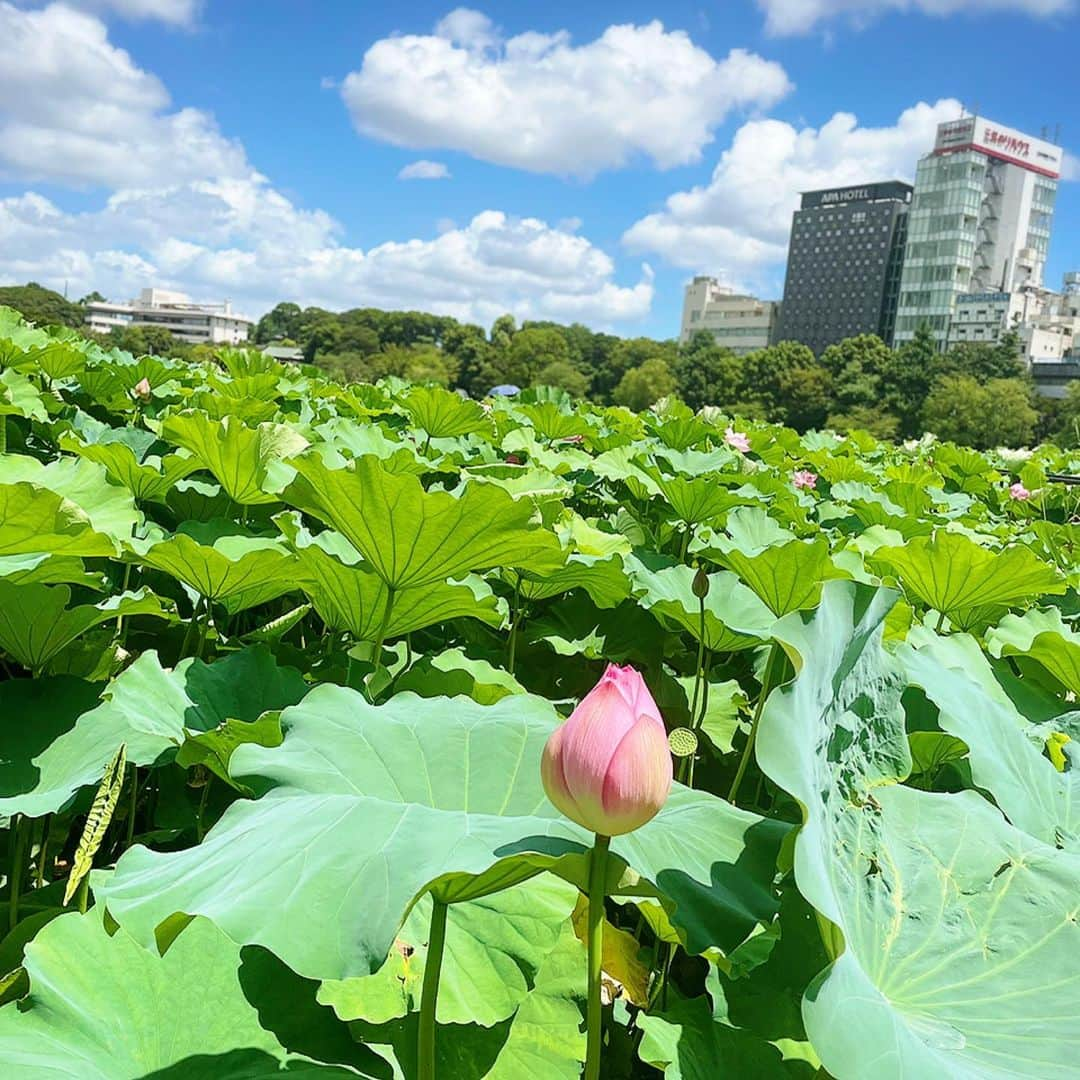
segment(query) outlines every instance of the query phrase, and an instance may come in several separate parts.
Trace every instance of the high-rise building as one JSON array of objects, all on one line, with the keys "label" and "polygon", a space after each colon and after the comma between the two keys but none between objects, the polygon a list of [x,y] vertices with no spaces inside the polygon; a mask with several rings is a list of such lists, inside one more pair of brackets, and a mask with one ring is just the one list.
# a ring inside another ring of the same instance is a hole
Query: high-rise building
[{"label": "high-rise building", "polygon": [[920,325],[925,323],[943,347],[947,341],[959,297],[1016,293],[1040,287],[1048,248],[1055,196],[1063,158],[1060,147],[973,115],[939,125],[934,149],[919,161],[909,221],[894,339],[898,343],[912,338]]},{"label": "high-rise building", "polygon": [[889,342],[892,335],[912,188],[909,184],[893,181],[846,188],[803,192],[800,208],[794,212],[781,314],[776,340],[793,340],[806,344],[816,353],[846,338],[870,332]]},{"label": "high-rise building", "polygon": [[708,276],[697,276],[686,286],[679,341],[685,343],[698,331],[707,331],[713,335],[718,344],[740,355],[765,347],[770,343],[775,330],[778,304],[740,293]]}]

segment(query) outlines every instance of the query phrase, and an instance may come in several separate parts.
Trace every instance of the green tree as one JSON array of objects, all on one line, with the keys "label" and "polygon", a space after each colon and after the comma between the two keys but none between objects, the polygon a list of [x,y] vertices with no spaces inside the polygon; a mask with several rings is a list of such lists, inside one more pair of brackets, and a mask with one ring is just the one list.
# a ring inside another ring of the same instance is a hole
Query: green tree
[{"label": "green tree", "polygon": [[628,371],[623,375],[615,389],[614,396],[615,403],[637,411],[644,410],[661,398],[676,390],[677,380],[665,360],[655,357]]},{"label": "green tree", "polygon": [[983,386],[971,375],[946,375],[936,380],[927,399],[924,411],[924,427],[941,438],[978,449],[986,449],[1000,445],[1019,446],[1030,443],[1033,439],[1038,416],[1031,404],[1031,389],[1023,379],[991,379]]},{"label": "green tree", "polygon": [[834,402],[839,411],[845,412],[857,407],[880,407],[882,391],[882,381],[893,360],[891,349],[876,335],[863,334],[842,341],[828,347],[821,354],[821,363],[831,376]]},{"label": "green tree", "polygon": [[282,338],[292,338],[297,337],[302,311],[298,304],[283,301],[261,317],[256,325],[254,339],[257,344],[264,344]]},{"label": "green tree", "polygon": [[900,419],[900,433],[907,438],[920,434],[923,409],[931,386],[938,357],[936,341],[928,325],[924,323],[916,331],[912,340],[903,343],[894,351],[880,379],[881,407]]},{"label": "green tree", "polygon": [[845,412],[832,414],[827,418],[826,426],[839,432],[844,433],[854,430],[863,430],[882,440],[894,440],[899,432],[900,423],[899,418],[877,407],[861,405],[857,405]]},{"label": "green tree", "polygon": [[30,282],[23,286],[0,287],[0,306],[7,306],[16,310],[26,319],[40,326],[58,325],[76,328],[82,327],[85,321],[85,314],[81,305],[70,302],[62,295],[35,282]]},{"label": "green tree", "polygon": [[811,369],[817,365],[811,350],[803,344],[791,341],[784,341],[747,354],[742,358],[743,382],[739,392],[740,400],[756,406],[758,414],[771,421],[783,422],[786,418],[791,390],[792,373],[800,369]]},{"label": "green tree", "polygon": [[719,346],[713,336],[706,331],[698,331],[680,348],[673,368],[677,381],[679,395],[688,406],[696,410],[708,405],[730,406],[736,403],[743,380],[743,364],[732,350]]},{"label": "green tree", "polygon": [[554,360],[543,367],[536,375],[532,385],[556,387],[565,390],[574,397],[579,398],[586,396],[589,386],[589,378],[568,361]]},{"label": "green tree", "polygon": [[783,422],[801,432],[820,427],[825,424],[833,403],[831,378],[827,370],[817,363],[810,365],[800,365],[789,368],[780,377],[779,394]]},{"label": "green tree", "polygon": [[505,357],[504,373],[508,382],[521,386],[531,386],[537,373],[545,367],[556,362],[570,364],[570,351],[564,336],[550,327],[530,327],[521,329],[514,336]]},{"label": "green tree", "polygon": [[632,369],[640,366],[652,359],[662,360],[668,367],[674,367],[677,361],[677,349],[674,342],[662,342],[648,338],[641,337],[629,339],[618,339],[607,353],[606,364],[594,368],[591,396],[595,399],[606,402],[613,400],[613,395],[622,378]]},{"label": "green tree", "polygon": [[949,375],[964,375],[972,377],[981,383],[1000,378],[1023,378],[1025,370],[1018,336],[1013,330],[1002,335],[1001,340],[995,343],[967,342],[957,343],[936,358],[933,370],[934,378]]}]

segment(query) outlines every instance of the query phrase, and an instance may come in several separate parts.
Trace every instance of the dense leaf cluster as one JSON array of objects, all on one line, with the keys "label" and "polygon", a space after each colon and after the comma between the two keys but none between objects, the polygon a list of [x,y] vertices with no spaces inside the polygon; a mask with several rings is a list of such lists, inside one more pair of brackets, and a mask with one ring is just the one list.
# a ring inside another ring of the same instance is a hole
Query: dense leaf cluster
[{"label": "dense leaf cluster", "polygon": [[[90,1078],[412,1077],[432,910],[449,905],[436,1017],[439,1076],[571,1080],[581,1073],[586,836],[543,797],[538,761],[548,735],[612,660],[641,669],[674,737],[679,782],[656,819],[612,843],[604,936],[605,1076],[648,1077],[1063,1078],[1075,1075],[1080,988],[1078,497],[1047,474],[1078,471],[1080,459],[1055,447],[983,453],[931,438],[896,446],[864,433],[808,432],[668,400],[641,412],[540,391],[487,402],[397,378],[349,385],[239,349],[202,364],[105,349],[70,332],[37,330],[0,308],[0,812],[6,833],[0,949],[0,1058],[5,1076]],[[760,394],[782,394],[785,375],[760,371]],[[829,361],[832,378],[858,358],[843,350]]]}]

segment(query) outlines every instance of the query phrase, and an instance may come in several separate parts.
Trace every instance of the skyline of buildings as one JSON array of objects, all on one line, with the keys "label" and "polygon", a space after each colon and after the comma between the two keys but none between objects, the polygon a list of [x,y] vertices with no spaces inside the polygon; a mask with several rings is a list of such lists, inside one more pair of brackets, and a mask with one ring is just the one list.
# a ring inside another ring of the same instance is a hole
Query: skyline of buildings
[{"label": "skyline of buildings", "polygon": [[[1052,363],[1074,362],[1080,378],[1080,272],[1067,272],[1060,292],[1047,287],[1043,281],[1053,222],[1054,205],[1064,157],[1061,147],[975,114],[938,124],[934,146],[918,161],[914,185],[884,178],[846,187],[804,192],[792,219],[783,297],[779,303],[743,296],[744,303],[772,304],[775,324],[768,343],[791,339],[807,345],[816,353],[845,338],[872,332],[893,347],[911,340],[921,326],[927,326],[941,350],[962,343],[994,343],[1008,330],[1018,331],[1026,360],[1044,372]],[[700,304],[701,282],[708,281],[711,295],[735,292],[711,278],[696,277],[686,288],[680,339],[685,341],[694,330],[724,325],[707,319]],[[1051,376],[1044,377],[1048,392],[1064,392]]]}]

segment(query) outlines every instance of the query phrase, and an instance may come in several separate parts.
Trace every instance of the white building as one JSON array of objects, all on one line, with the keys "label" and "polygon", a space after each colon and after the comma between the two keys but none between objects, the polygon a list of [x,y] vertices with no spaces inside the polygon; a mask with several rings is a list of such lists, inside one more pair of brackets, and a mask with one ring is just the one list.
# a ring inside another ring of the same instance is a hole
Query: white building
[{"label": "white building", "polygon": [[946,340],[949,346],[964,342],[995,343],[1006,331],[1015,330],[1019,336],[1025,360],[1030,364],[1065,360],[1080,347],[1080,271],[1065,274],[1064,289],[1060,292],[1029,285],[1017,291],[963,294],[957,297]]},{"label": "white building", "polygon": [[1064,156],[1060,147],[979,117],[972,116],[939,125],[934,150],[919,161],[911,210],[894,339],[898,343],[911,339],[921,324],[927,324],[940,344],[946,345],[959,296],[1016,292],[1041,288],[1056,193]]},{"label": "white building", "polygon": [[184,293],[154,288],[142,289],[139,297],[126,303],[87,302],[87,323],[90,330],[101,332],[132,326],[152,326],[169,330],[177,339],[190,344],[240,344],[246,341],[254,320],[234,312],[229,300],[219,304],[196,304]]},{"label": "white building", "polygon": [[679,339],[684,344],[698,331],[706,331],[713,335],[718,344],[740,355],[763,348],[769,344],[775,330],[780,306],[777,302],[760,300],[752,296],[738,293],[709,276],[697,276],[686,286]]}]

